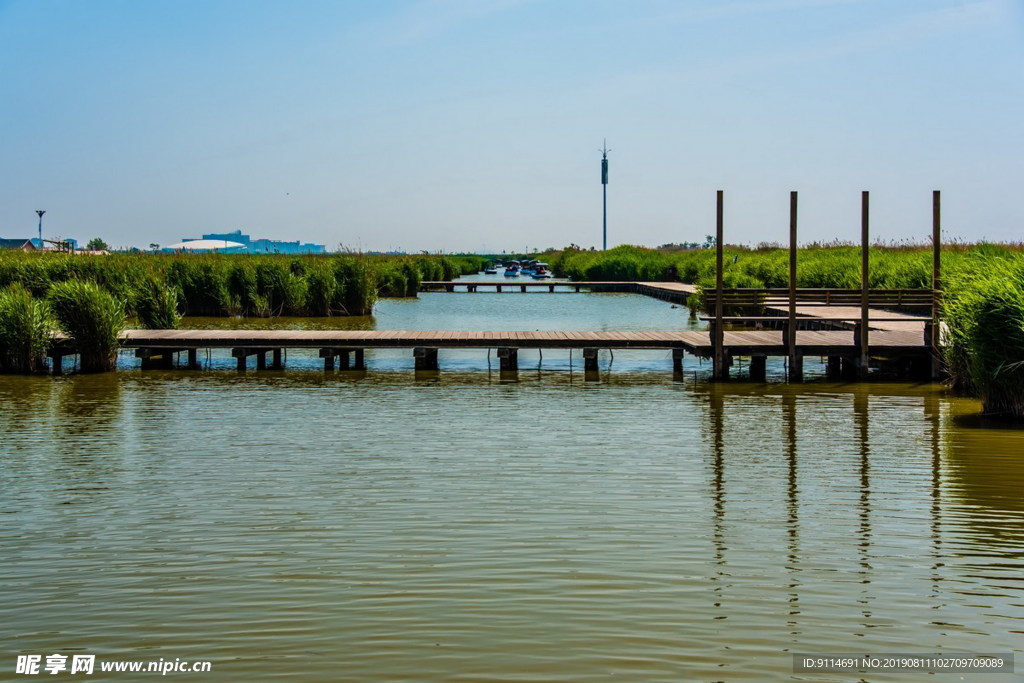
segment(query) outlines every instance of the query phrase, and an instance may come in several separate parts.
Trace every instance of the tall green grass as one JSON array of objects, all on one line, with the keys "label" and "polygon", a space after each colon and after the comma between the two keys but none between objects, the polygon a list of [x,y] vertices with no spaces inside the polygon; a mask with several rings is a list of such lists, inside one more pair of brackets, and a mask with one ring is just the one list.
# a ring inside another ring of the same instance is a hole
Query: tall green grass
[{"label": "tall green grass", "polygon": [[48,302],[35,298],[27,288],[20,284],[13,284],[0,291],[0,372],[26,374],[46,372],[46,354],[52,341],[54,325]]},{"label": "tall green grass", "polygon": [[408,297],[417,295],[422,280],[442,280],[477,272],[483,267],[484,257],[443,255],[395,256],[357,254],[288,256],[282,255],[158,254],[117,254],[101,257],[44,253],[0,252],[0,287],[20,282],[37,297],[46,297],[52,285],[70,280],[92,281],[127,304],[129,314],[138,316],[145,325],[160,310],[164,319],[170,321],[170,294],[163,294],[149,283],[160,282],[177,293],[177,307],[183,315],[270,317],[279,316],[367,315],[379,296]]},{"label": "tall green grass", "polygon": [[136,287],[134,292],[135,298],[133,307],[140,326],[147,329],[176,329],[182,317],[180,309],[181,303],[178,288],[170,283],[153,278],[148,278]]},{"label": "tall green grass", "polygon": [[1010,254],[987,250],[971,255],[965,264],[949,276],[942,309],[947,328],[944,350],[946,363],[955,385],[962,391],[976,395],[981,399],[985,413],[1024,421],[1024,259]]},{"label": "tall green grass", "polygon": [[49,297],[54,315],[61,330],[74,340],[80,359],[80,369],[84,372],[98,372],[109,371],[115,368],[120,336],[126,325],[125,303],[94,282],[85,280],[69,280],[52,285]]}]

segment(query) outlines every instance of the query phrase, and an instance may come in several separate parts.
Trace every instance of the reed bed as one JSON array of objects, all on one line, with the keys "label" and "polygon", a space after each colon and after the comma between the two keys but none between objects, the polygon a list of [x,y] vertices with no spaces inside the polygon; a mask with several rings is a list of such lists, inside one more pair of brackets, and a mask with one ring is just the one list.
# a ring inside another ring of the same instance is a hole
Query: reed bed
[{"label": "reed bed", "polygon": [[[604,252],[565,249],[552,263],[556,275],[577,280],[678,281],[710,287],[715,285],[715,249],[705,249],[677,252],[667,252],[630,246],[620,246]],[[860,288],[860,248],[848,246],[814,246],[800,249],[798,253],[797,287]],[[726,287],[788,287],[788,250],[775,247],[755,249],[726,245],[724,252],[724,282]],[[872,247],[870,253],[870,287],[889,289],[927,288],[931,286],[931,253],[929,247],[916,249]],[[964,249],[949,249],[944,259],[958,259]]]},{"label": "reed bed", "polygon": [[101,372],[115,370],[120,335],[125,328],[127,319],[124,301],[113,295],[96,283],[88,280],[70,280],[54,284],[50,291],[49,299],[58,325],[63,332],[72,338],[80,357],[80,369],[84,372]]},{"label": "reed bed", "polygon": [[38,298],[46,298],[54,284],[75,280],[93,282],[125,304],[128,313],[138,317],[141,325],[173,327],[182,315],[271,317],[293,316],[369,315],[378,297],[416,297],[421,281],[449,279],[482,270],[485,258],[472,256],[382,256],[357,254],[294,256],[279,255],[161,254],[116,254],[100,257],[44,253],[0,252],[0,288],[18,282]]},{"label": "reed bed", "polygon": [[984,413],[1024,422],[1024,258],[1009,250],[991,247],[977,250],[966,258],[964,263],[950,275],[943,302],[943,316],[947,326],[944,348],[945,359],[955,388],[981,398]]},{"label": "reed bed", "polygon": [[0,291],[0,373],[31,374],[46,372],[46,354],[52,342],[54,323],[48,302],[34,297],[28,289],[20,284],[13,284]]}]

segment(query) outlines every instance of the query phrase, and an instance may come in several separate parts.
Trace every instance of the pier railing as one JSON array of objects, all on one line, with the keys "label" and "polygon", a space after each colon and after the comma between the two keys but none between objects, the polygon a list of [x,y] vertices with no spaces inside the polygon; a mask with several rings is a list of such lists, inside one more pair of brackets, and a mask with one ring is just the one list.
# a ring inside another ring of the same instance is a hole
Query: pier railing
[{"label": "pier railing", "polygon": [[[868,289],[867,294],[867,305],[874,308],[912,308],[931,309],[935,299],[935,292],[931,289]],[[751,306],[784,305],[788,304],[790,293],[789,288],[723,288],[721,292],[722,306]],[[863,302],[863,293],[860,289],[820,288],[795,288],[796,304],[800,306],[861,306]],[[703,294],[707,310],[714,310],[719,296],[718,290],[713,289],[704,289]]]}]

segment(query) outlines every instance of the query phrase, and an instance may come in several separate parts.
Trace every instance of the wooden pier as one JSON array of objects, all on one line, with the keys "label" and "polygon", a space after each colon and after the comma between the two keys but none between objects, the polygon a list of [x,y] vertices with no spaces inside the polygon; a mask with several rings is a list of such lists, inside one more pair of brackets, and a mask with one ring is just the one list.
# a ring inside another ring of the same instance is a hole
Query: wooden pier
[{"label": "wooden pier", "polygon": [[[650,349],[671,351],[671,371],[682,374],[684,355],[713,359],[715,350],[711,331],[620,331],[419,331],[401,330],[369,331],[219,330],[128,330],[120,337],[121,347],[134,350],[144,369],[167,369],[175,367],[174,355],[187,353],[187,368],[198,368],[198,349],[230,349],[240,371],[245,371],[252,357],[257,370],[283,370],[283,349],[317,349],[325,370],[365,370],[366,349],[411,349],[416,371],[440,370],[439,351],[446,349],[497,349],[501,371],[516,372],[519,349],[569,349],[582,351],[585,373],[597,373],[598,350]],[[829,357],[829,373],[849,377],[856,358],[860,358],[859,330],[797,330],[795,337],[801,363],[804,356]],[[749,379],[764,381],[766,358],[790,354],[783,330],[726,330],[723,335],[729,367],[737,357],[749,357]],[[921,332],[898,330],[871,330],[868,338],[874,356],[906,364],[910,370],[928,361],[929,349]],[[56,372],[60,367],[62,357],[76,352],[68,340],[60,340],[51,351]]]},{"label": "wooden pier", "polygon": [[599,281],[535,280],[531,281],[469,280],[455,281],[422,281],[420,287],[420,291],[466,292],[470,293],[483,292],[515,292],[546,291],[550,293],[581,292],[621,292],[636,293],[679,304],[686,304],[688,297],[697,292],[697,287],[691,284],[672,282]]},{"label": "wooden pier", "polygon": [[[240,371],[246,370],[249,357],[255,357],[256,370],[283,369],[284,349],[318,349],[325,371],[336,369],[365,370],[365,349],[411,348],[416,371],[437,371],[441,349],[466,348],[497,349],[502,372],[516,372],[519,349],[581,349],[587,375],[596,375],[599,349],[659,349],[671,351],[673,373],[682,373],[684,354],[711,359],[714,380],[726,380],[736,358],[749,357],[748,377],[756,382],[765,380],[767,357],[786,357],[789,381],[801,381],[805,356],[827,358],[827,375],[836,378],[864,379],[872,366],[889,366],[905,374],[935,379],[940,371],[940,194],[933,192],[933,268],[931,288],[912,290],[873,290],[869,288],[868,192],[861,193],[861,287],[857,289],[802,289],[797,287],[797,192],[790,193],[789,287],[782,289],[729,289],[724,286],[723,191],[717,193],[716,240],[716,287],[702,290],[708,331],[595,332],[539,331],[406,331],[176,330],[130,330],[120,338],[121,347],[134,349],[144,369],[174,367],[174,355],[186,351],[189,368],[198,368],[198,348],[230,349]],[[667,282],[517,281],[500,280],[423,281],[420,291],[479,291],[633,292],[684,305],[698,290],[694,285]],[[55,374],[61,371],[63,357],[76,352],[69,339],[57,339],[50,350]],[[925,309],[926,315],[906,314],[905,310]],[[726,315],[726,308],[739,309],[740,315]]]}]

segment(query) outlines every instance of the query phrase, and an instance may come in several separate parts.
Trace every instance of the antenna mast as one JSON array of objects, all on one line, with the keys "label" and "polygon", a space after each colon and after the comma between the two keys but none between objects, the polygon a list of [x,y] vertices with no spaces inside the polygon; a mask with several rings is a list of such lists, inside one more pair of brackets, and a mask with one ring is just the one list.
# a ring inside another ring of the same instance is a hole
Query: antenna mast
[{"label": "antenna mast", "polygon": [[601,150],[602,154],[601,169],[601,175],[603,202],[603,250],[607,250],[607,195],[608,173],[608,162],[607,153],[612,150],[607,149],[605,139]]}]

